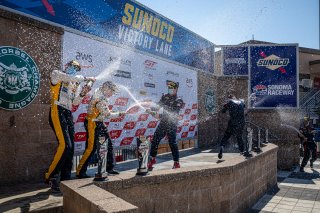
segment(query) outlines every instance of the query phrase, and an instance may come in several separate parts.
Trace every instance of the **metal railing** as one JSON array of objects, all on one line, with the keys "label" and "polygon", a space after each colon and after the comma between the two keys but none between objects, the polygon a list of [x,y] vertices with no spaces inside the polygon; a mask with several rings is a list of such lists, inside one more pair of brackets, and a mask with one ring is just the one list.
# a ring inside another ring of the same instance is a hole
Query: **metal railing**
[{"label": "metal railing", "polygon": [[316,89],[314,88],[312,89],[308,92],[303,95],[304,96],[300,97],[300,98],[299,102],[301,107],[303,105],[311,98],[318,92],[319,92],[319,89]]},{"label": "metal railing", "polygon": [[246,121],[245,130],[245,134],[244,138],[246,142],[247,150],[248,152],[255,151],[260,152],[261,150],[261,145],[269,143],[269,139],[279,139],[279,137],[269,131],[269,129],[262,127],[252,122],[248,121]]},{"label": "metal railing", "polygon": [[320,91],[319,89],[317,93],[316,93],[304,103],[305,104],[300,107],[305,110],[305,113],[311,117],[316,117],[318,116],[316,112],[319,110],[320,106]]}]

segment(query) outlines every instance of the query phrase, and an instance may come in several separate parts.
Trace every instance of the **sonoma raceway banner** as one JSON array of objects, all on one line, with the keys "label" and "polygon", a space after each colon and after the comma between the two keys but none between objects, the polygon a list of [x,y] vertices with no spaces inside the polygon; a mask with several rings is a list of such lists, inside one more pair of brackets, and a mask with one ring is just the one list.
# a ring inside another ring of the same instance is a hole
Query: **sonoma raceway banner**
[{"label": "sonoma raceway banner", "polygon": [[1,5],[17,11],[67,27],[100,37],[119,44],[123,44],[137,49],[146,52],[197,68],[210,72],[214,72],[213,59],[213,44],[207,40],[186,29],[140,4],[134,1],[126,0],[92,0],[88,1],[84,0],[25,0],[21,1],[13,0],[2,0]]},{"label": "sonoma raceway banner", "polygon": [[223,47],[222,50],[223,66],[222,64],[223,70],[223,74],[226,75],[235,75],[239,76],[244,75],[248,76],[248,68],[249,70],[248,64],[249,66],[248,59],[248,47],[246,46],[229,46],[227,47]]},{"label": "sonoma raceway banner", "polygon": [[298,107],[298,57],[298,45],[267,45],[265,46],[250,46],[250,63],[251,67],[249,77],[249,96],[250,108],[273,108],[277,107],[294,108]]},{"label": "sonoma raceway banner", "polygon": [[[92,91],[108,79],[119,85],[120,91],[115,95],[110,98],[110,106],[113,111],[125,111],[128,113],[124,116],[105,120],[111,138],[115,146],[121,146],[135,144],[135,136],[143,135],[152,137],[159,121],[145,112],[145,109],[153,105],[159,101],[162,95],[167,93],[167,88],[166,81],[171,80],[179,83],[178,96],[181,97],[185,104],[184,108],[180,112],[177,134],[177,139],[192,138],[196,137],[197,131],[198,104],[197,95],[197,76],[196,71],[184,67],[135,52],[131,50],[122,48],[71,33],[65,32],[63,42],[63,60],[64,64],[71,60],[76,59],[81,65],[82,69],[80,74],[87,76],[95,76],[97,80],[94,85]],[[83,122],[86,116],[87,108],[90,98],[90,94],[84,98],[81,105],[74,112],[75,132],[75,154],[82,154],[85,147],[86,134]]]}]

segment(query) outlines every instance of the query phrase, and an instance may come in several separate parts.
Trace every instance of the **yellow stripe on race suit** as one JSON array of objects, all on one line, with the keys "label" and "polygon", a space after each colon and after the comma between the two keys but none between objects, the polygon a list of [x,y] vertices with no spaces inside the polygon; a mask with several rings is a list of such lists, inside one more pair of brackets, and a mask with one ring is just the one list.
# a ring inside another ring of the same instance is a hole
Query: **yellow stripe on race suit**
[{"label": "yellow stripe on race suit", "polygon": [[93,104],[91,111],[90,109],[87,111],[93,112],[87,114],[88,126],[87,125],[88,133],[88,145],[82,157],[76,170],[76,175],[80,175],[80,172],[85,162],[87,161],[93,150],[95,137],[96,122],[94,121],[97,117],[99,114],[98,109]]},{"label": "yellow stripe on race suit", "polygon": [[45,179],[48,180],[50,176],[55,169],[61,158],[65,149],[66,143],[65,145],[65,140],[61,126],[58,111],[58,106],[54,102],[58,100],[61,84],[62,83],[59,83],[55,85],[51,85],[51,109],[50,114],[51,112],[51,117],[55,133],[58,139],[58,147],[53,160],[50,166],[47,173],[45,173]]},{"label": "yellow stripe on race suit", "polygon": [[96,123],[93,121],[88,120],[88,145],[82,157],[76,170],[76,174],[79,175],[80,175],[80,172],[85,162],[87,161],[93,150],[94,144]]}]

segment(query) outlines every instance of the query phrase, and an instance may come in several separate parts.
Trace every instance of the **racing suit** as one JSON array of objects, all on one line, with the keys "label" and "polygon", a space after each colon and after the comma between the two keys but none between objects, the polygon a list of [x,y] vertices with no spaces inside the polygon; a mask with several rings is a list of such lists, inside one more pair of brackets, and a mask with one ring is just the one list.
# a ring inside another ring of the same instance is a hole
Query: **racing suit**
[{"label": "racing suit", "polygon": [[224,106],[224,107],[222,111],[224,113],[227,111],[229,111],[230,118],[228,124],[227,128],[221,141],[219,145],[223,147],[231,136],[232,134],[236,137],[238,144],[238,145],[240,152],[244,152],[244,145],[242,136],[245,124],[245,117],[244,113],[245,105],[243,101],[242,100],[230,99]]},{"label": "racing suit", "polygon": [[[301,167],[304,168],[307,164],[307,163],[310,158],[310,164],[312,168],[313,163],[317,158],[317,146],[314,140],[314,132],[313,134],[314,128],[311,126],[310,125],[306,126],[300,127],[300,132],[301,130],[304,140],[303,139],[304,154],[303,159],[301,163]],[[311,153],[311,160],[310,157],[310,151]]]},{"label": "racing suit", "polygon": [[72,112],[72,107],[81,103],[82,97],[80,97],[80,90],[79,85],[86,79],[82,76],[73,76],[57,70],[54,70],[51,74],[51,85],[50,89],[51,93],[51,107],[50,111],[49,120],[50,125],[54,131],[58,141],[58,146],[54,158],[45,175],[45,179],[47,182],[51,178],[58,178],[60,173],[61,180],[69,180],[71,177],[71,171],[73,162],[74,146],[74,126]]},{"label": "racing suit", "polygon": [[160,122],[154,134],[151,145],[151,149],[150,154],[152,157],[156,157],[159,143],[160,143],[161,139],[167,135],[173,158],[174,161],[177,162],[179,161],[179,152],[176,140],[177,124],[178,117],[180,109],[182,108],[184,104],[182,99],[179,98],[175,95],[171,95],[167,94],[162,96],[159,102],[159,106],[164,108],[163,113],[160,118]]},{"label": "racing suit", "polygon": [[95,152],[97,148],[97,143],[99,143],[99,138],[103,137],[108,140],[107,165],[107,171],[112,170],[114,166],[113,153],[113,145],[108,133],[108,130],[106,126],[103,121],[106,118],[118,117],[120,113],[111,112],[108,107],[108,102],[107,97],[104,96],[101,90],[101,88],[97,88],[95,91],[89,104],[87,116],[85,120],[85,126],[87,134],[87,143],[86,148],[80,161],[75,174],[79,177],[82,177],[86,175],[87,168],[89,161],[91,157]]}]

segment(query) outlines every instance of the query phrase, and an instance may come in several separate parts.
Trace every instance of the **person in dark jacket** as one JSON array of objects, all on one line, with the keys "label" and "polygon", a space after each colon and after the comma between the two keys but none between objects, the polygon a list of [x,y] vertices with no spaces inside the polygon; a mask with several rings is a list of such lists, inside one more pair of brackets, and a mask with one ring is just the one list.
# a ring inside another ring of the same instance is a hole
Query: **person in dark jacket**
[{"label": "person in dark jacket", "polygon": [[151,159],[148,164],[148,169],[152,170],[153,166],[156,162],[156,157],[159,143],[163,137],[168,136],[169,144],[172,154],[174,162],[173,169],[180,168],[179,157],[179,153],[178,146],[176,140],[177,125],[179,113],[180,109],[182,109],[184,105],[183,100],[177,96],[179,82],[167,81],[168,90],[168,94],[163,95],[158,103],[159,107],[157,110],[147,111],[152,115],[161,120],[154,134],[153,139],[151,143],[151,152],[150,150]]},{"label": "person in dark jacket", "polygon": [[229,95],[228,97],[229,99],[225,105],[223,107],[222,112],[225,113],[229,111],[230,118],[228,124],[227,128],[222,139],[220,143],[220,150],[218,156],[219,159],[221,159],[223,155],[223,153],[224,147],[229,138],[233,135],[236,137],[238,144],[239,149],[241,153],[244,152],[244,145],[242,136],[243,134],[245,123],[245,105],[243,100],[239,99],[238,99],[233,95]]},{"label": "person in dark jacket", "polygon": [[[305,118],[301,126],[300,127],[300,132],[299,137],[303,140],[303,144],[304,156],[300,166],[300,172],[304,172],[304,168],[309,160],[310,158],[310,167],[313,168],[313,163],[317,158],[317,146],[314,140],[315,129],[313,127],[308,118]],[[311,154],[311,160],[310,157],[310,152]]]}]

